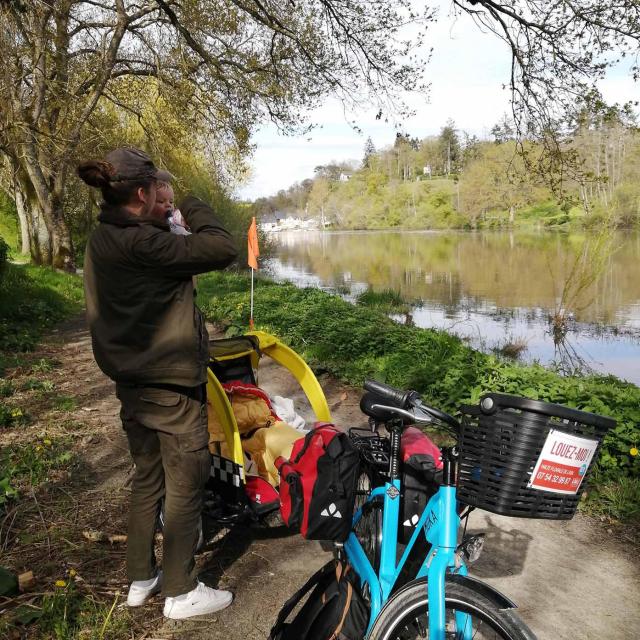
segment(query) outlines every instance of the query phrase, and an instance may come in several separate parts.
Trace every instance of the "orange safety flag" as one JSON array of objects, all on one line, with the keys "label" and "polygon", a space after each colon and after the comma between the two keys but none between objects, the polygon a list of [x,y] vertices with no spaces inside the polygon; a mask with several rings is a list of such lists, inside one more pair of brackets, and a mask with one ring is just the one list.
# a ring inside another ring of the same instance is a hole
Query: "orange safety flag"
[{"label": "orange safety flag", "polygon": [[256,221],[255,217],[253,217],[248,233],[248,264],[252,269],[257,270],[258,268],[258,264],[257,259],[260,255],[258,241]]}]

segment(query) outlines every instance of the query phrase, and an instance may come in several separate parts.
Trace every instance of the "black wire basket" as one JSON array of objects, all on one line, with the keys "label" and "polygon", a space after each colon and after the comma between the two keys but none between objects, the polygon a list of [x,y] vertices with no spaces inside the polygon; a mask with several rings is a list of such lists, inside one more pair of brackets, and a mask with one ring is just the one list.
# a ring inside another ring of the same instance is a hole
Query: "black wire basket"
[{"label": "black wire basket", "polygon": [[[460,458],[457,494],[460,502],[498,514],[518,517],[561,520],[573,517],[590,472],[597,458],[604,436],[616,423],[614,419],[553,404],[505,394],[488,394],[482,397],[478,406],[463,405],[462,410],[462,425],[459,442]],[[550,461],[546,458],[558,460],[557,453],[566,456],[567,465]],[[573,449],[568,443],[578,443]],[[546,443],[545,456],[541,456]],[[579,445],[588,442],[586,447]],[[552,450],[553,456],[547,455]]]}]

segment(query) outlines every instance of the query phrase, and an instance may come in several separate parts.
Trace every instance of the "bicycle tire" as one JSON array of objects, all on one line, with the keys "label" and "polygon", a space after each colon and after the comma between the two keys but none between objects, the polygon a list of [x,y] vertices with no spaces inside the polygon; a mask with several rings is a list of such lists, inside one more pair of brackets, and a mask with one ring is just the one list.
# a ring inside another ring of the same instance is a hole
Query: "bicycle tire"
[{"label": "bicycle tire", "polygon": [[[458,638],[458,632],[455,628],[449,629],[451,624],[456,625],[451,613],[455,610],[472,615],[473,640],[537,640],[535,636],[514,610],[501,610],[485,596],[466,586],[454,583],[447,583],[445,599],[447,616],[447,630],[444,637],[448,640]],[[421,580],[407,586],[392,597],[385,606],[376,620],[368,639],[373,640],[416,640],[428,637],[428,599],[426,581]]]},{"label": "bicycle tire", "polygon": [[356,485],[356,497],[354,503],[354,511],[363,506],[366,502],[369,494],[374,486],[374,482],[373,475],[368,468],[361,464],[361,468]]},{"label": "bicycle tire", "polygon": [[358,480],[358,496],[356,500],[356,508],[363,507],[362,516],[354,531],[362,546],[375,572],[379,571],[382,539],[382,504],[379,499],[366,504],[366,499],[374,485],[375,480],[369,470],[362,470]]}]

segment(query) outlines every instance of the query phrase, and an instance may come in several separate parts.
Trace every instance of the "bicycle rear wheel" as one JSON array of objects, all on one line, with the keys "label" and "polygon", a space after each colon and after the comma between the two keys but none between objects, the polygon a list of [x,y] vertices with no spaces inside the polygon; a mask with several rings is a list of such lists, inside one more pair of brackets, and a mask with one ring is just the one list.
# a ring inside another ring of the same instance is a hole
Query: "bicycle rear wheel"
[{"label": "bicycle rear wheel", "polygon": [[382,500],[377,500],[367,503],[367,497],[375,485],[371,473],[367,470],[363,470],[358,479],[356,503],[356,508],[362,507],[362,516],[354,531],[368,558],[375,572],[379,570],[382,539]]},{"label": "bicycle rear wheel", "polygon": [[[465,586],[453,583],[446,583],[446,640],[457,640],[468,637],[474,640],[536,640],[535,636],[513,610],[500,610],[488,598]],[[421,581],[408,586],[394,596],[383,609],[373,626],[369,640],[415,640],[428,638],[428,599],[426,582]],[[455,612],[467,613],[468,629],[457,629]],[[470,636],[464,634],[470,631]]]}]

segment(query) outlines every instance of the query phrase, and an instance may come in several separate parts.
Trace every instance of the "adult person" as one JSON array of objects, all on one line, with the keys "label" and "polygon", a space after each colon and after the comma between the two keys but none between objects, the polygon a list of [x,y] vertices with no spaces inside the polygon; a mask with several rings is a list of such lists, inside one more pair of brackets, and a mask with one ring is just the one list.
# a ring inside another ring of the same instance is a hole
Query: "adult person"
[{"label": "adult person", "polygon": [[[203,585],[194,576],[194,559],[205,484],[210,470],[205,391],[208,339],[204,321],[194,302],[192,276],[228,266],[238,255],[231,237],[218,221],[210,207],[196,197],[187,197],[179,208],[192,232],[189,236],[172,234],[165,219],[153,216],[157,182],[170,180],[171,174],[158,170],[147,154],[134,148],[120,148],[109,153],[104,160],[84,162],[78,166],[78,176],[86,183],[101,190],[103,199],[96,228],[88,240],[84,266],[86,305],[95,359],[104,373],[116,382],[116,393],[121,403],[121,417],[135,465],[128,525],[127,572],[131,584],[127,601],[130,606],[139,606],[160,589],[165,597],[164,616],[177,619],[214,612],[230,605],[232,594]],[[163,551],[162,572],[157,569],[153,548],[157,517],[162,497],[164,501]]]}]

